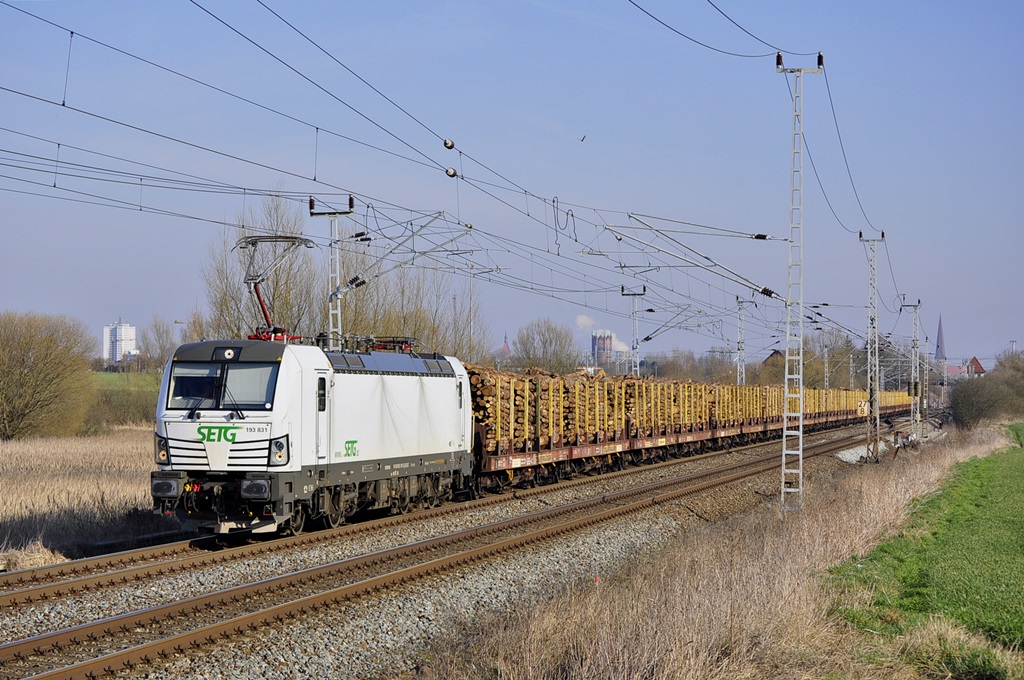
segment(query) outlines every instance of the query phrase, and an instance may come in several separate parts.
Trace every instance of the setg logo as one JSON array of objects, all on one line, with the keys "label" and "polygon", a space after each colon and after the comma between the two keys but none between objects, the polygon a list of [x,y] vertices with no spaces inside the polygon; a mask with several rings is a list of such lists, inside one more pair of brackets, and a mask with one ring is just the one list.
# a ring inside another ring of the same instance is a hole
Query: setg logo
[{"label": "setg logo", "polygon": [[201,442],[222,442],[234,443],[237,435],[237,431],[241,429],[241,426],[221,425],[223,426],[209,425],[207,426],[201,426],[197,428],[197,433]]},{"label": "setg logo", "polygon": [[347,440],[344,445],[345,450],[344,457],[357,457],[359,454],[358,448],[358,444],[357,440]]}]

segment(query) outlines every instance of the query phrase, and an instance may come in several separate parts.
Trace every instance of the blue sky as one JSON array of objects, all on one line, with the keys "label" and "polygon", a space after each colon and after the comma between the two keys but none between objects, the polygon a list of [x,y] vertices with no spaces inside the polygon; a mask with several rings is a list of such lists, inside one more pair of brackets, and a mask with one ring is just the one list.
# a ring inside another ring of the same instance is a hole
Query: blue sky
[{"label": "blue sky", "polygon": [[[574,328],[583,347],[593,328],[608,328],[628,344],[630,300],[620,290],[649,290],[641,302],[641,352],[736,345],[736,297],[759,301],[745,320],[748,358],[777,347],[782,305],[751,292],[754,286],[786,291],[792,105],[789,80],[775,71],[775,48],[786,50],[785,65],[811,68],[822,50],[827,74],[804,76],[804,301],[830,303],[829,318],[862,334],[867,324],[867,258],[857,234],[887,240],[878,246],[880,329],[900,340],[912,335],[912,313],[898,305],[921,300],[922,344],[932,351],[940,313],[950,360],[992,357],[1023,337],[1019,207],[1024,151],[1024,59],[1019,45],[1024,5],[1010,2],[715,2],[715,6],[771,48],[744,33],[705,0],[636,2],[674,29],[719,50],[765,57],[735,57],[697,45],[664,27],[626,0],[591,2],[393,2],[373,3],[4,1],[0,6],[0,227],[3,231],[1,308],[76,316],[95,330],[118,318],[145,328],[153,318],[178,319],[203,300],[202,263],[224,227],[266,189],[342,202],[341,194],[356,193],[359,219],[377,230],[376,253],[395,263],[412,259],[387,245],[415,230],[416,265],[455,268],[461,286],[471,270],[494,344],[536,318],[547,317]],[[306,235],[326,242],[327,221],[310,218]],[[188,176],[189,190],[157,187]],[[266,9],[273,9],[324,52]],[[739,236],[769,234],[768,242]]]}]

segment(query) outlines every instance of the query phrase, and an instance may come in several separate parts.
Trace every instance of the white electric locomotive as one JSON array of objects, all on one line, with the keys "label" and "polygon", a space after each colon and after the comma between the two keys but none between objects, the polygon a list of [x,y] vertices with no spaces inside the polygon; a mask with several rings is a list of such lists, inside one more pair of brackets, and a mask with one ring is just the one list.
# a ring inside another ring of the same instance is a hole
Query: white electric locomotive
[{"label": "white electric locomotive", "polygon": [[467,372],[458,359],[439,355],[379,352],[353,353],[327,352],[316,346],[249,340],[224,340],[186,344],[177,349],[165,370],[156,414],[155,459],[158,469],[150,475],[156,511],[176,515],[187,528],[213,533],[240,531],[300,533],[310,521],[332,528],[360,509],[387,508],[399,513],[413,505],[431,506],[471,488],[473,431]]}]

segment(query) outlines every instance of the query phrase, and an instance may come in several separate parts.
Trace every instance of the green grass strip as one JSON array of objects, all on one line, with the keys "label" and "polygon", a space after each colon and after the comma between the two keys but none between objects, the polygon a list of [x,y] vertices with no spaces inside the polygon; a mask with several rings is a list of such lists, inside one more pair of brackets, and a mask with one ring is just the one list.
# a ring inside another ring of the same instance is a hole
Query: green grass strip
[{"label": "green grass strip", "polygon": [[[833,569],[834,584],[849,594],[835,610],[848,621],[861,629],[901,636],[931,615],[940,614],[1007,647],[1024,647],[1024,448],[1014,447],[998,454],[958,465],[940,492],[924,501],[915,511],[905,531],[865,557],[852,560]],[[1010,428],[1018,443],[1024,441],[1024,424]],[[870,592],[870,605],[849,604],[862,600],[852,594]]]}]

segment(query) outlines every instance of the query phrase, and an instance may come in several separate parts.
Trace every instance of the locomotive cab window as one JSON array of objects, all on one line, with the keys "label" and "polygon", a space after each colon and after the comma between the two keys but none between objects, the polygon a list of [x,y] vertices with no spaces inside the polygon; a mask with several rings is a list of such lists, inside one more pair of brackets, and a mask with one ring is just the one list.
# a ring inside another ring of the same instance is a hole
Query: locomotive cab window
[{"label": "locomotive cab window", "polygon": [[167,409],[242,410],[267,410],[272,408],[279,364],[256,363],[186,362],[173,364],[168,392]]}]

